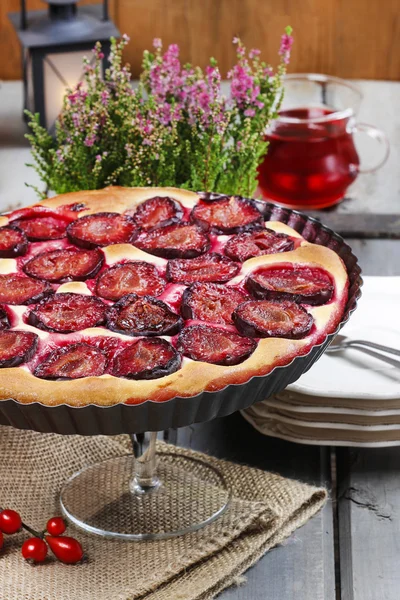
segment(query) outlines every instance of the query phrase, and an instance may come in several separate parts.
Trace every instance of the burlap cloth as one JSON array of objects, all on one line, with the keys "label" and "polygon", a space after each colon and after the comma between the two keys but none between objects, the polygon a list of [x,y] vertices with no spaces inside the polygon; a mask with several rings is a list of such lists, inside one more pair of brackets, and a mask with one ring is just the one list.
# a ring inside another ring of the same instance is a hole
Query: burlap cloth
[{"label": "burlap cloth", "polygon": [[[208,457],[209,463],[221,469],[232,491],[233,499],[227,512],[212,524],[199,531],[169,540],[133,543],[110,541],[69,529],[82,543],[89,557],[87,565],[67,566],[52,560],[33,568],[22,560],[20,548],[26,534],[7,536],[5,548],[0,555],[0,600],[211,600],[222,590],[238,581],[239,576],[254,563],[269,549],[279,543],[316,513],[326,501],[326,491],[270,473]],[[97,461],[128,453],[130,448],[127,436],[86,438],[77,436],[72,437],[18,431],[8,427],[0,427],[0,506],[18,509],[27,523],[37,529],[43,528],[48,518],[59,513],[58,493],[63,482],[76,471]],[[167,450],[191,456],[204,456],[194,452],[160,444],[159,452]]]}]

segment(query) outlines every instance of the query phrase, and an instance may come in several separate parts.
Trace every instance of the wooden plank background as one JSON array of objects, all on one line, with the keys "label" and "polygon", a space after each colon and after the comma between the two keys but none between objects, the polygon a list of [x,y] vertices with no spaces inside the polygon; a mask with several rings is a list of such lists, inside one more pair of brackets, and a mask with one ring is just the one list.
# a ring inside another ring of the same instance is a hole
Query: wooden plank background
[{"label": "wooden plank background", "polygon": [[[238,34],[248,46],[261,48],[264,59],[275,64],[280,36],[285,26],[291,23],[295,32],[295,43],[290,72],[323,72],[347,78],[362,78],[400,80],[400,21],[399,0],[114,0],[110,0],[112,13],[121,31],[130,35],[131,41],[126,53],[126,58],[131,64],[135,76],[139,72],[143,49],[150,47],[153,37],[162,37],[165,44],[176,42],[180,45],[183,60],[193,62],[204,66],[211,55],[219,60],[222,73],[226,73],[235,58],[231,40]],[[18,41],[7,19],[7,12],[19,10],[19,0],[0,0],[0,79],[17,79],[21,77]],[[42,0],[28,0],[28,7],[32,9],[43,8]]]}]

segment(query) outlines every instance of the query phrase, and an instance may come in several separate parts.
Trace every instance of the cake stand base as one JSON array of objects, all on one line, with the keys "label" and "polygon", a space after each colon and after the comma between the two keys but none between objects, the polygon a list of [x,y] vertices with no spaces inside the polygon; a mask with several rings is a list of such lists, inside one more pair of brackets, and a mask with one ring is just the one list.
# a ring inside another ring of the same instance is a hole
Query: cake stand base
[{"label": "cake stand base", "polygon": [[129,540],[140,540],[163,539],[180,535],[197,530],[217,519],[228,507],[230,495],[222,474],[215,468],[199,459],[165,452],[156,454],[156,444],[157,432],[132,436],[134,454],[113,458],[83,469],[68,480],[61,491],[60,501],[63,514],[77,527],[87,532],[110,538]]}]

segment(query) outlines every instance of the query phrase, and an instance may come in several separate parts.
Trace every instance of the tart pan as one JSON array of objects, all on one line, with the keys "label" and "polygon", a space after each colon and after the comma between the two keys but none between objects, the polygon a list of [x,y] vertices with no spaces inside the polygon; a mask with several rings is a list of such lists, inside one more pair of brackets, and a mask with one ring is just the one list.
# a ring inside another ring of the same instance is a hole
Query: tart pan
[{"label": "tart pan", "polygon": [[219,391],[211,392],[206,391],[190,398],[177,397],[164,402],[147,401],[136,405],[118,404],[107,407],[98,406],[93,404],[82,407],[75,407],[65,404],[54,406],[47,406],[40,403],[23,404],[12,399],[0,401],[0,424],[47,433],[51,432],[66,435],[115,435],[125,433],[136,433],[176,428],[225,416],[249,406],[281,391],[307,371],[322,354],[338,332],[348,320],[355,309],[361,293],[362,280],[360,276],[361,270],[351,249],[341,237],[315,219],[297,211],[280,207],[272,203],[258,202],[259,207],[265,216],[266,221],[280,221],[293,228],[308,241],[329,247],[341,257],[346,267],[349,277],[349,296],[342,319],[335,332],[328,335],[323,342],[312,347],[307,354],[295,357],[288,365],[275,367],[268,375],[253,377],[243,384],[232,384]]}]

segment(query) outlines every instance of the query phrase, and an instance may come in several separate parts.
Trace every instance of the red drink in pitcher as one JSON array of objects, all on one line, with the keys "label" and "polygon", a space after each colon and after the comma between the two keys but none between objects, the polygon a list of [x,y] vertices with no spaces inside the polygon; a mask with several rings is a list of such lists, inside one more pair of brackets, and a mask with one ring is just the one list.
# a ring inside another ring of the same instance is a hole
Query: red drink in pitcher
[{"label": "red drink in pitcher", "polygon": [[[352,136],[347,130],[348,118],[336,120],[337,121],[315,122],[309,125],[277,121],[273,130],[267,137],[269,144],[267,155],[259,170],[259,185],[263,195],[276,201],[294,206],[319,208],[333,204],[343,196],[347,188],[355,179],[358,173],[359,160]],[[330,115],[335,111],[322,107],[308,107],[281,111],[280,116],[297,119],[302,121]]]},{"label": "red drink in pitcher", "polygon": [[342,199],[348,186],[355,180],[360,171],[360,162],[353,136],[355,132],[362,132],[383,143],[386,154],[380,164],[386,160],[388,147],[384,134],[375,128],[355,122],[355,115],[361,96],[357,89],[349,83],[335,78],[322,75],[289,75],[285,82],[285,101],[278,117],[266,133],[266,139],[269,143],[267,154],[259,168],[259,189],[264,199],[274,201],[289,207],[309,209],[329,207]]}]

